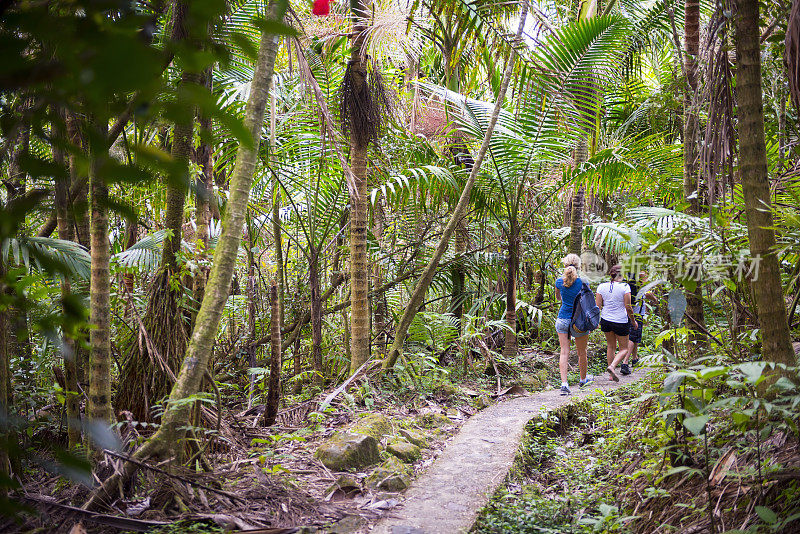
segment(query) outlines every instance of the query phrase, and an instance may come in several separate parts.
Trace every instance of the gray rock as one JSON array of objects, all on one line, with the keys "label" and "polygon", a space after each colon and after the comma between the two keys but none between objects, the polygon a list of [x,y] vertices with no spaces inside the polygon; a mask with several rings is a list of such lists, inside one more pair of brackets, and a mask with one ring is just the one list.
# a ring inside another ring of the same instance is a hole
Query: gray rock
[{"label": "gray rock", "polygon": [[318,448],[315,455],[326,467],[335,471],[341,471],[368,466],[376,463],[380,460],[377,440],[370,435],[358,434],[350,432],[337,432]]},{"label": "gray rock", "polygon": [[421,448],[428,448],[429,444],[427,438],[421,434],[412,430],[404,429],[399,430],[399,434],[409,442]]},{"label": "gray rock", "polygon": [[388,492],[398,492],[407,488],[410,483],[408,467],[395,457],[390,457],[379,466],[375,470],[365,481],[366,485],[374,490],[380,490]]},{"label": "gray rock", "polygon": [[379,442],[386,436],[392,434],[393,431],[391,423],[386,417],[381,414],[369,414],[356,422],[351,429],[351,432],[372,436],[375,440]]},{"label": "gray rock", "polygon": [[357,515],[348,515],[338,521],[326,531],[330,534],[353,534],[357,532],[366,524],[366,520],[362,517]]},{"label": "gray rock", "polygon": [[420,448],[416,445],[403,440],[397,440],[387,444],[386,451],[402,460],[403,462],[412,463],[421,457]]}]

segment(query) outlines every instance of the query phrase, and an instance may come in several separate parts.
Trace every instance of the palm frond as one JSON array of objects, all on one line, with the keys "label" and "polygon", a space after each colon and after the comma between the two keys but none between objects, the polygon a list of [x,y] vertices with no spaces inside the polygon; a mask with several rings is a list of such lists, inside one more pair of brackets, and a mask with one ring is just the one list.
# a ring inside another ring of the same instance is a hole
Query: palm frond
[{"label": "palm frond", "polygon": [[0,246],[3,258],[30,269],[36,269],[41,272],[53,275],[57,274],[86,279],[90,278],[91,258],[87,250],[76,242],[58,239],[38,237],[6,238]]}]

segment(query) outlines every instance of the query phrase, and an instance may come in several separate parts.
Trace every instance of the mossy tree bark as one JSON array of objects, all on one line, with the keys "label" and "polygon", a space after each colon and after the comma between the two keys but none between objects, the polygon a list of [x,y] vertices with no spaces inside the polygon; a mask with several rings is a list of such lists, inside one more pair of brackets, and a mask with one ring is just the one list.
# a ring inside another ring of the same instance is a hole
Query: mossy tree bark
[{"label": "mossy tree bark", "polygon": [[792,347],[778,261],[774,251],[775,241],[767,167],[762,92],[759,23],[759,5],[757,0],[738,0],[735,33],[737,60],[737,72],[736,89],[738,106],[740,151],[739,164],[747,221],[750,250],[753,261],[759,261],[758,276],[754,276],[751,281],[755,298],[762,341],[763,360],[795,366],[796,360]]},{"label": "mossy tree bark", "polygon": [[[386,371],[393,368],[402,350],[406,335],[415,315],[423,302],[424,296],[432,281],[442,256],[449,246],[450,239],[456,227],[465,215],[471,192],[484,159],[488,150],[490,141],[509,85],[515,62],[513,51],[509,51],[503,76],[497,97],[494,109],[490,118],[484,138],[475,160],[472,170],[465,184],[458,202],[442,234],[440,241],[429,262],[416,284],[398,325],[393,343],[381,367]],[[527,14],[527,5],[523,5],[517,33],[517,39],[521,36]]]},{"label": "mossy tree bark", "polygon": [[[223,230],[214,254],[213,264],[203,300],[178,378],[172,390],[159,430],[133,454],[133,459],[138,460],[165,455],[179,447],[183,433],[181,429],[189,419],[193,403],[187,403],[186,399],[197,393],[207,369],[225,303],[227,299],[233,275],[257,159],[267,97],[272,79],[278,40],[270,33],[262,31],[257,61],[245,112],[245,123],[250,139],[239,146],[229,189],[229,197],[222,223]],[[107,496],[116,491],[121,480],[130,477],[136,470],[136,465],[128,461],[120,472],[110,477],[93,494],[84,508],[95,510]],[[273,2],[269,8],[269,19],[282,21],[286,5]]]}]

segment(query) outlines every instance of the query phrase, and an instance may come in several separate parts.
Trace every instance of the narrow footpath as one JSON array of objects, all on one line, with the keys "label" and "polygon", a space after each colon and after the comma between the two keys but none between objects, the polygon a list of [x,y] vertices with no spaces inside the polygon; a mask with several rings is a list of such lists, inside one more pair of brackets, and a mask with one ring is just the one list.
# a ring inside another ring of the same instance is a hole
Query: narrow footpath
[{"label": "narrow footpath", "polygon": [[620,382],[612,382],[606,375],[596,380],[591,387],[581,390],[574,385],[571,396],[560,396],[559,390],[550,390],[498,403],[471,417],[461,428],[458,434],[431,466],[415,480],[405,493],[402,503],[379,521],[371,530],[371,534],[455,534],[467,532],[475,521],[478,513],[488,502],[495,491],[503,482],[516,456],[526,424],[543,410],[552,410],[600,390],[607,391],[628,385],[643,378],[649,371],[645,368],[638,368],[632,375],[620,377]]}]

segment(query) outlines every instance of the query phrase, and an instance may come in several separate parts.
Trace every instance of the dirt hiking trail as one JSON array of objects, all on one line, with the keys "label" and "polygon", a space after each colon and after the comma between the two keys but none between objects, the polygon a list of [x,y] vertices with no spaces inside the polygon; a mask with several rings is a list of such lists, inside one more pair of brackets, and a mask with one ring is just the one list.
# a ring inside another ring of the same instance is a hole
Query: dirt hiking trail
[{"label": "dirt hiking trail", "polygon": [[620,382],[612,382],[607,376],[599,377],[587,389],[581,390],[575,385],[570,396],[560,396],[559,389],[550,390],[498,403],[481,411],[469,419],[432,465],[416,479],[405,493],[401,504],[382,518],[371,530],[371,534],[452,534],[465,533],[470,529],[478,514],[504,480],[517,454],[525,425],[543,409],[552,410],[600,390],[607,391],[633,383],[645,377],[648,372],[647,368],[638,368],[631,376],[620,376]]}]

